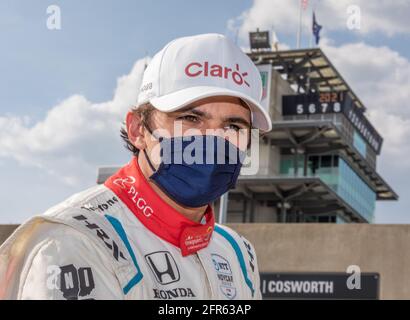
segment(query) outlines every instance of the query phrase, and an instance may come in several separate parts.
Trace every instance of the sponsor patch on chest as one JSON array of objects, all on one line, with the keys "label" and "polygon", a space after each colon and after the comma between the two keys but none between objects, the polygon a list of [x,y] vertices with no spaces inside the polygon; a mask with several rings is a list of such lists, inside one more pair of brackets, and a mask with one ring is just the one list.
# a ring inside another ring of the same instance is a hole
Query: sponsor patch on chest
[{"label": "sponsor patch on chest", "polygon": [[217,254],[212,254],[212,260],[214,267],[216,271],[217,277],[221,291],[228,299],[234,299],[236,295],[236,289],[234,285],[233,274],[232,270],[228,261],[223,257]]}]

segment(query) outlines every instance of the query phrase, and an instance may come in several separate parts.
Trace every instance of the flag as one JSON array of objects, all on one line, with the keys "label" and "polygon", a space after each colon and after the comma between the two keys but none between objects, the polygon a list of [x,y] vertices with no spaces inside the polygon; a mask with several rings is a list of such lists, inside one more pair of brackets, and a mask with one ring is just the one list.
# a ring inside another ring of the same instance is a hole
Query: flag
[{"label": "flag", "polygon": [[320,36],[320,32],[322,28],[322,26],[318,24],[316,20],[315,14],[313,11],[313,19],[312,28],[312,32],[315,38],[315,42],[317,46],[319,44]]},{"label": "flag", "polygon": [[302,2],[302,6],[303,10],[306,10],[308,6],[308,0],[301,0]]}]

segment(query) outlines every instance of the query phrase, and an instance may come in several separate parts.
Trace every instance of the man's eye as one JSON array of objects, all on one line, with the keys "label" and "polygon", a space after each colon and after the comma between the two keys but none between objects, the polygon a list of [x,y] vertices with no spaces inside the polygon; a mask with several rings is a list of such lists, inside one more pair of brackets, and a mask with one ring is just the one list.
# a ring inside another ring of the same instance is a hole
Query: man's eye
[{"label": "man's eye", "polygon": [[231,129],[236,130],[234,131],[238,131],[242,128],[238,126],[233,124],[230,124],[228,128]]},{"label": "man's eye", "polygon": [[186,115],[176,118],[179,120],[184,120],[192,122],[196,122],[199,121],[198,117],[197,117],[193,115]]}]

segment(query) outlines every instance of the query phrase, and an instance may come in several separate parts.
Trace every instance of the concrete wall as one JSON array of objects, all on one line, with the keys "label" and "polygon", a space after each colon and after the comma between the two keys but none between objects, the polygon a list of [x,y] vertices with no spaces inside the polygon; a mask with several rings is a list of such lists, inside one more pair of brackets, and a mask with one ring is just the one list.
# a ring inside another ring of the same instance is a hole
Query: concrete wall
[{"label": "concrete wall", "polygon": [[410,225],[390,225],[346,224],[342,225],[330,224],[231,224],[229,225],[250,240],[254,245],[257,252],[261,272],[346,272],[348,265],[356,265],[360,267],[362,272],[376,272],[380,274],[380,299],[410,299]]},{"label": "concrete wall", "polygon": [[267,141],[261,141],[259,145],[259,159],[258,170],[255,177],[259,176],[274,175],[279,175],[280,162],[279,161],[280,159],[279,148],[273,146]]},{"label": "concrete wall", "polygon": [[[358,265],[362,272],[376,272],[380,274],[380,299],[410,299],[410,225],[385,225],[351,224],[340,225],[332,224],[255,224],[228,224],[233,228],[250,240],[255,246],[259,262],[260,272],[346,272],[348,265]],[[0,242],[4,241],[16,226],[12,225],[0,225]]]},{"label": "concrete wall", "polygon": [[272,74],[271,89],[271,95],[270,108],[269,112],[271,117],[273,121],[282,120],[282,95],[290,95],[295,94],[294,90],[292,89],[287,81],[283,79],[281,75],[277,71],[273,70]]},{"label": "concrete wall", "polygon": [[[282,76],[276,71],[272,69],[271,81],[270,94],[269,109],[269,113],[273,121],[282,120],[282,96],[287,95],[295,94],[295,93],[286,80],[282,79]],[[257,175],[279,175],[279,168],[280,162],[279,148],[271,145],[269,141],[261,141],[259,148],[259,170]]]},{"label": "concrete wall", "polygon": [[0,246],[8,237],[18,226],[19,225],[12,224],[9,224],[5,225],[0,225]]},{"label": "concrete wall", "polygon": [[[277,222],[277,207],[267,206],[265,201],[255,201],[254,206],[254,218],[253,222],[258,223],[270,223]],[[228,195],[228,204],[227,223],[243,223],[243,203],[244,202],[230,199]],[[219,222],[219,201],[216,201],[214,204],[215,220]],[[250,214],[248,210],[248,219]],[[245,220],[246,222],[251,220]],[[250,203],[247,204],[250,206]]]}]

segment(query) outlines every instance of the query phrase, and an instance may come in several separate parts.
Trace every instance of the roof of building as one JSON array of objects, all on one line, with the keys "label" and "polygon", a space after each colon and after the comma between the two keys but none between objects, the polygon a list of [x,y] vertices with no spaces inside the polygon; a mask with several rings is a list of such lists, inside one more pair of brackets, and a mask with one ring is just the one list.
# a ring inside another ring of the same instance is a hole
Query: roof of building
[{"label": "roof of building", "polygon": [[295,85],[297,92],[301,93],[314,92],[347,91],[351,98],[359,109],[365,111],[366,109],[364,105],[335,67],[320,48],[305,49],[284,51],[253,51],[247,54],[256,64],[270,63],[276,71],[283,75],[286,75],[286,79],[291,85]]}]

